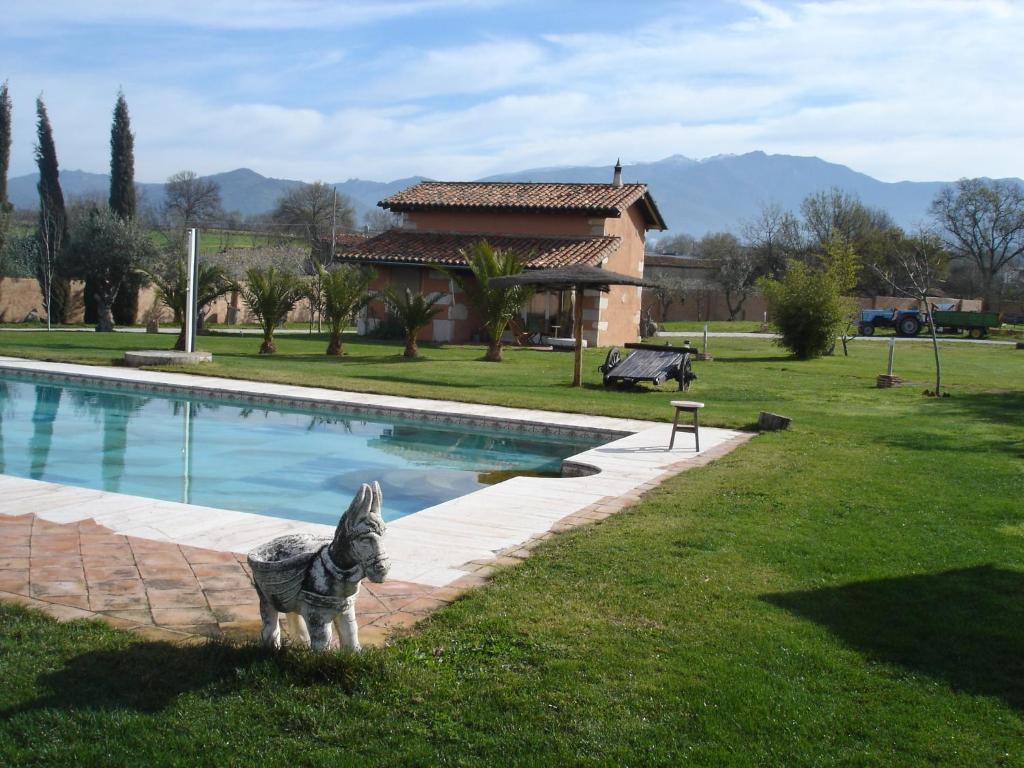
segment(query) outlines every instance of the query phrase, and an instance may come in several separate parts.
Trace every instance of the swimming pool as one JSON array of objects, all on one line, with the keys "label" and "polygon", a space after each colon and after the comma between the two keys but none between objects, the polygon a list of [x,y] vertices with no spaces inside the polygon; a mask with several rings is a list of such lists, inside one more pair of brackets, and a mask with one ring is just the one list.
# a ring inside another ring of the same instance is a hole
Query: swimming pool
[{"label": "swimming pool", "polygon": [[373,417],[326,408],[274,407],[221,398],[196,397],[81,383],[68,383],[0,374],[0,473],[76,486],[333,525],[361,483],[376,480],[383,486],[385,519],[392,520],[474,491],[511,474],[558,473],[563,459],[602,442],[601,437],[549,436],[498,427],[452,426],[425,420]]}]

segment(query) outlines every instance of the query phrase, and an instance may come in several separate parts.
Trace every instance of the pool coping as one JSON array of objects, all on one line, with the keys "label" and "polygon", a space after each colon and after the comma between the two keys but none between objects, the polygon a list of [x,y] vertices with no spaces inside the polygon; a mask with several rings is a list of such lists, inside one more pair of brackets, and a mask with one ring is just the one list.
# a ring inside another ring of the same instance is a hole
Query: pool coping
[{"label": "pool coping", "polygon": [[[569,458],[564,465],[571,476],[559,478],[517,477],[389,522],[386,543],[393,562],[391,578],[438,588],[467,582],[489,563],[507,556],[557,530],[563,521],[600,519],[601,510],[621,508],[675,473],[705,463],[751,438],[749,434],[713,428],[701,428],[702,451],[695,452],[692,434],[679,434],[674,450],[667,450],[671,425],[664,423],[342,391],[177,373],[45,362],[0,356],[0,372],[25,373],[54,379],[242,399],[269,404],[334,408],[381,416],[404,416],[454,424],[506,425],[547,434],[597,434],[615,439]],[[332,526],[158,500],[0,475],[0,498],[5,499],[3,515],[33,514],[47,521],[65,523],[91,519],[119,534],[240,554],[276,536],[292,533],[331,534]],[[349,500],[339,500],[339,516]]]}]

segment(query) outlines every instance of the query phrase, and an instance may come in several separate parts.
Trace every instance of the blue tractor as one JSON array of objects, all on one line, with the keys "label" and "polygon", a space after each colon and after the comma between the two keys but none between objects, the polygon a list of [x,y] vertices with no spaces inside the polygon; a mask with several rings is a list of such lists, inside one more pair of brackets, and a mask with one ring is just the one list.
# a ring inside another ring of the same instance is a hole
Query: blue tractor
[{"label": "blue tractor", "polygon": [[858,333],[863,336],[872,336],[878,327],[894,328],[898,336],[913,337],[918,335],[925,324],[925,319],[920,311],[916,309],[863,309],[858,320]]}]

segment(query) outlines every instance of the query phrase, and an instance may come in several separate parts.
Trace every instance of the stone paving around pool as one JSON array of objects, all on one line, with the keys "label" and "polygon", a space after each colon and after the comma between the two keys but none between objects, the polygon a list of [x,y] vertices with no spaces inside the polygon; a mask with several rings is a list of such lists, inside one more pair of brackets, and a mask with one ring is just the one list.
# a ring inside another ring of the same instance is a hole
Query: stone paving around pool
[{"label": "stone paving around pool", "polygon": [[[753,434],[702,427],[700,452],[694,451],[692,435],[680,435],[674,450],[668,450],[670,424],[351,393],[155,372],[42,363],[0,358],[0,368],[191,389],[196,387],[210,393],[261,395],[294,401],[419,411],[444,416],[446,406],[458,417],[581,429],[625,436],[567,459],[563,467],[569,476],[557,479],[518,477],[390,522],[385,542],[392,559],[392,579],[380,585],[364,582],[357,607],[361,641],[375,645],[457,598],[465,590],[483,584],[494,570],[523,560],[542,541],[573,526],[597,522],[638,501],[640,496],[679,472],[711,462],[749,440]],[[99,618],[147,637],[185,641],[199,637],[257,638],[259,623],[257,601],[243,553],[281,534],[301,532],[330,537],[334,527],[150,499],[0,475],[0,597],[39,608],[60,619]]]},{"label": "stone paving around pool", "polygon": [[[251,641],[258,638],[260,625],[257,599],[244,554],[206,549],[118,534],[90,519],[67,523],[50,522],[30,513],[12,516],[0,513],[0,599],[39,609],[60,620],[100,619],[151,640],[186,642],[208,637]],[[491,557],[463,564],[464,574],[445,587],[391,580],[379,585],[364,581],[356,604],[362,644],[379,645],[476,586],[482,586],[497,569],[514,565],[529,556],[534,548],[557,533],[601,521],[639,501],[641,496],[678,472],[715,461],[754,436],[746,432],[666,471],[663,476],[643,485],[627,497],[607,497],[557,522],[548,530]]]}]

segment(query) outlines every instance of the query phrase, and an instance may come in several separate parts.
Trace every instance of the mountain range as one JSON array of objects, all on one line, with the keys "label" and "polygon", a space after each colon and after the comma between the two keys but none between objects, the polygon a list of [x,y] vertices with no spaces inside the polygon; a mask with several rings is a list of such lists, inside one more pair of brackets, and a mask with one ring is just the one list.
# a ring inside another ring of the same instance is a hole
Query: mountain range
[{"label": "mountain range", "polygon": [[[743,221],[754,217],[763,204],[776,203],[795,212],[807,194],[835,187],[857,196],[864,204],[886,210],[903,228],[913,229],[926,220],[928,208],[935,195],[948,181],[886,183],[844,166],[814,157],[767,154],[759,151],[738,155],[720,155],[697,161],[677,154],[659,161],[624,165],[623,180],[647,183],[672,232],[699,236],[711,231],[738,231]],[[271,211],[279,197],[303,182],[267,177],[245,168],[204,177],[219,183],[224,208],[247,216]],[[569,166],[533,169],[487,177],[483,181],[598,182],[611,181],[612,166]],[[422,179],[413,177],[384,182],[351,179],[335,184],[339,193],[351,198],[358,222],[380,200]],[[65,195],[70,199],[77,196],[106,195],[109,187],[108,175],[72,170],[60,172]],[[9,179],[9,198],[16,207],[31,208],[37,204],[36,176],[32,174]],[[162,183],[139,183],[142,203],[159,207],[164,196]]]}]

